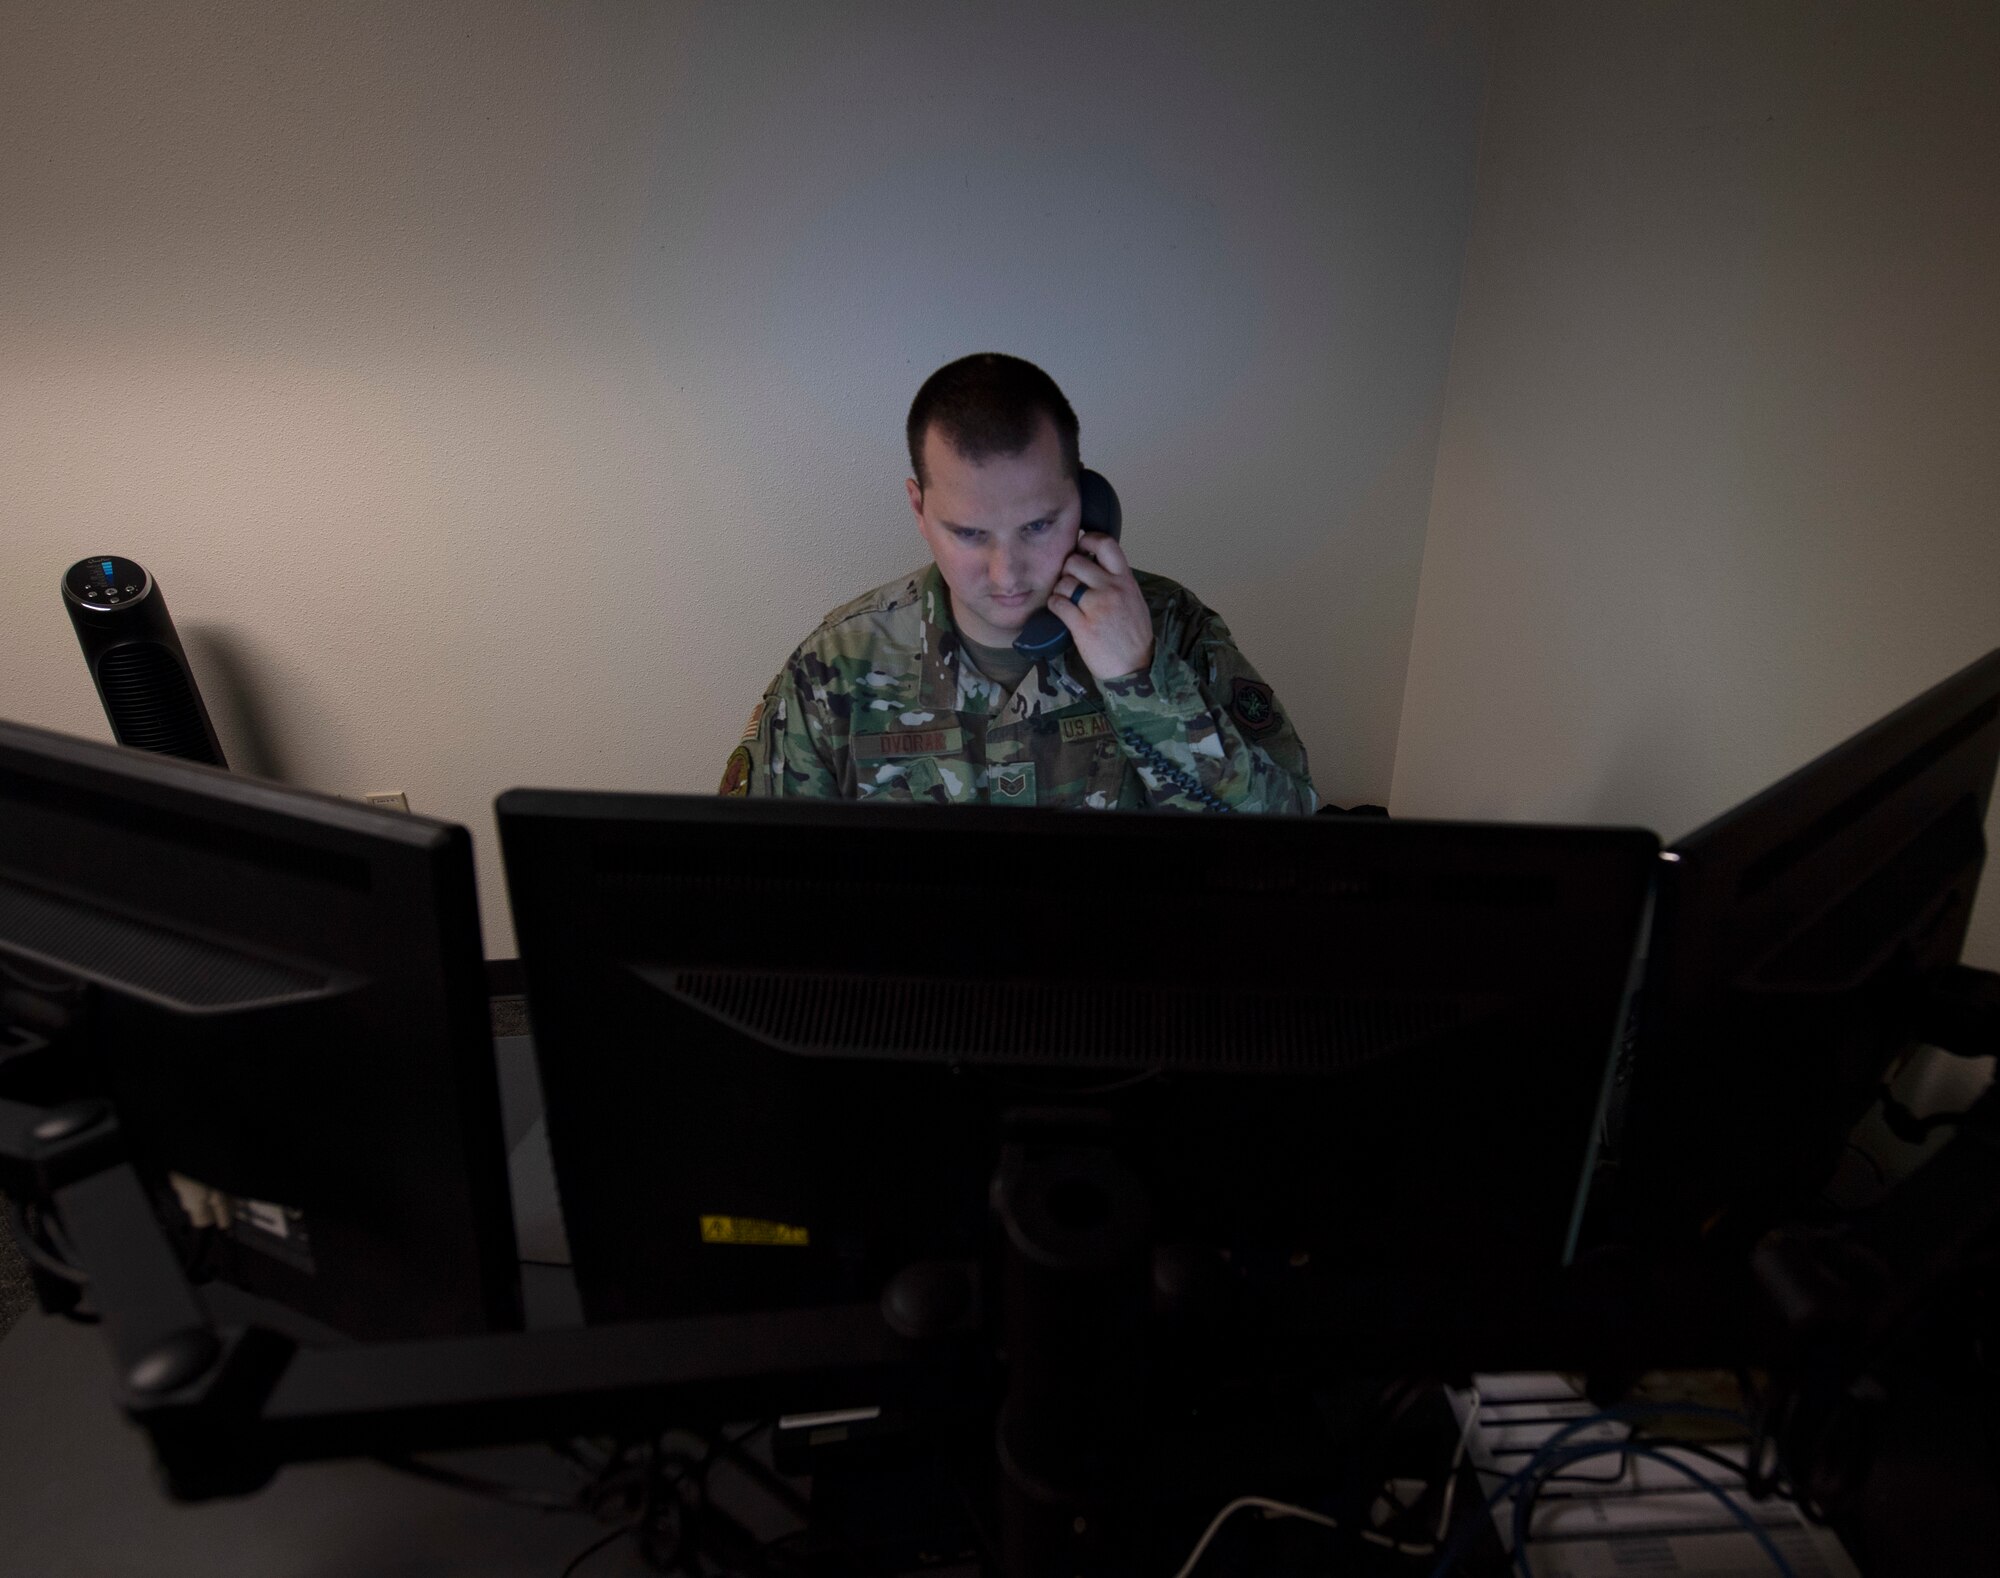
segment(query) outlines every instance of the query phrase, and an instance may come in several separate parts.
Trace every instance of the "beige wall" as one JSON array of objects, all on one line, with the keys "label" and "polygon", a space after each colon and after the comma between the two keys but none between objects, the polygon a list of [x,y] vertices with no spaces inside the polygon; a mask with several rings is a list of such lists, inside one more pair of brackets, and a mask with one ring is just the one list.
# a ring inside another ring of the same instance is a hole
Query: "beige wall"
[{"label": "beige wall", "polygon": [[[1496,48],[1477,199],[1439,450],[1391,804],[1401,814],[1630,821],[1681,835],[2000,642],[2000,93],[2000,7],[1728,4],[1518,6],[1507,13]],[[1969,953],[2000,965],[2000,875],[1989,869]]]},{"label": "beige wall", "polygon": [[416,809],[468,823],[478,840],[490,949],[510,953],[489,801],[514,783],[710,790],[750,704],[822,611],[922,558],[902,497],[902,414],[930,368],[970,349],[1007,348],[1047,365],[1082,414],[1085,455],[1120,485],[1134,555],[1217,605],[1296,716],[1327,795],[1382,800],[1389,786],[1492,28],[1477,5],[1233,6],[502,4],[183,4],[9,6],[0,56],[0,714],[101,738],[109,735],[55,590],[60,570],[85,553],[127,553],[158,576],[236,762],[339,793],[402,787]]}]

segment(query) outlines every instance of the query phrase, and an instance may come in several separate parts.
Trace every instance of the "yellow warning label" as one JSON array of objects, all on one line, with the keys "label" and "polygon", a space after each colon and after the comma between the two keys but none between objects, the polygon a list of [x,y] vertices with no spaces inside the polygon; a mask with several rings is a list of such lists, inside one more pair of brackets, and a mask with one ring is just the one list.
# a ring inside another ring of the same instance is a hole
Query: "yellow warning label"
[{"label": "yellow warning label", "polygon": [[702,1242],[712,1244],[732,1244],[771,1247],[806,1247],[810,1244],[808,1228],[757,1219],[723,1216],[704,1215],[699,1218]]}]

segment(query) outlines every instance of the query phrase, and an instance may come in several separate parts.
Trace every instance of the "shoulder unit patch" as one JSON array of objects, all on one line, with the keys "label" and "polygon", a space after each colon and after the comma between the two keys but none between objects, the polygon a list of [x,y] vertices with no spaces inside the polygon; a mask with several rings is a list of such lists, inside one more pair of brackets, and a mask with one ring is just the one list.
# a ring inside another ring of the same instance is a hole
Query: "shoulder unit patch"
[{"label": "shoulder unit patch", "polygon": [[1278,726],[1279,716],[1271,688],[1262,682],[1238,676],[1234,679],[1229,711],[1231,716],[1246,733],[1254,737],[1268,733]]},{"label": "shoulder unit patch", "polygon": [[748,796],[753,768],[752,757],[747,745],[740,744],[730,753],[718,791],[722,795]]}]

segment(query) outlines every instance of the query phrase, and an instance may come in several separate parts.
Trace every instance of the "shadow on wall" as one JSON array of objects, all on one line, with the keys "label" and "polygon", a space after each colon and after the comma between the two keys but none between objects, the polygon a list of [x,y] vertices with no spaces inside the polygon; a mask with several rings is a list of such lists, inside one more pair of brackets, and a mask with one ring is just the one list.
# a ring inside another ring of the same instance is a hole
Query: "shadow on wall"
[{"label": "shadow on wall", "polygon": [[275,780],[290,781],[289,763],[262,668],[247,651],[239,636],[222,626],[195,623],[180,630],[182,643],[230,768]]}]

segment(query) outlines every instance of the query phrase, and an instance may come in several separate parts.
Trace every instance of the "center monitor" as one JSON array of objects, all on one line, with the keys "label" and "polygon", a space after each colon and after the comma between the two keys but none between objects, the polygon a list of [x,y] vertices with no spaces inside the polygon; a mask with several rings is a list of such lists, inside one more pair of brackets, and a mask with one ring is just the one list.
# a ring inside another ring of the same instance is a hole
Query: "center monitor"
[{"label": "center monitor", "polygon": [[1508,1281],[1555,1272],[1569,1254],[1658,844],[1649,832],[1619,829],[873,806],[518,789],[497,804],[564,1212],[586,1316],[593,1322],[873,1299],[906,1266],[980,1254],[990,1235],[989,1193],[1002,1147],[1082,1138],[1111,1152],[1141,1185],[1154,1244],[1191,1247],[1249,1283],[1310,1279],[1338,1300],[1397,1295],[1373,1308],[1492,1297]]}]

